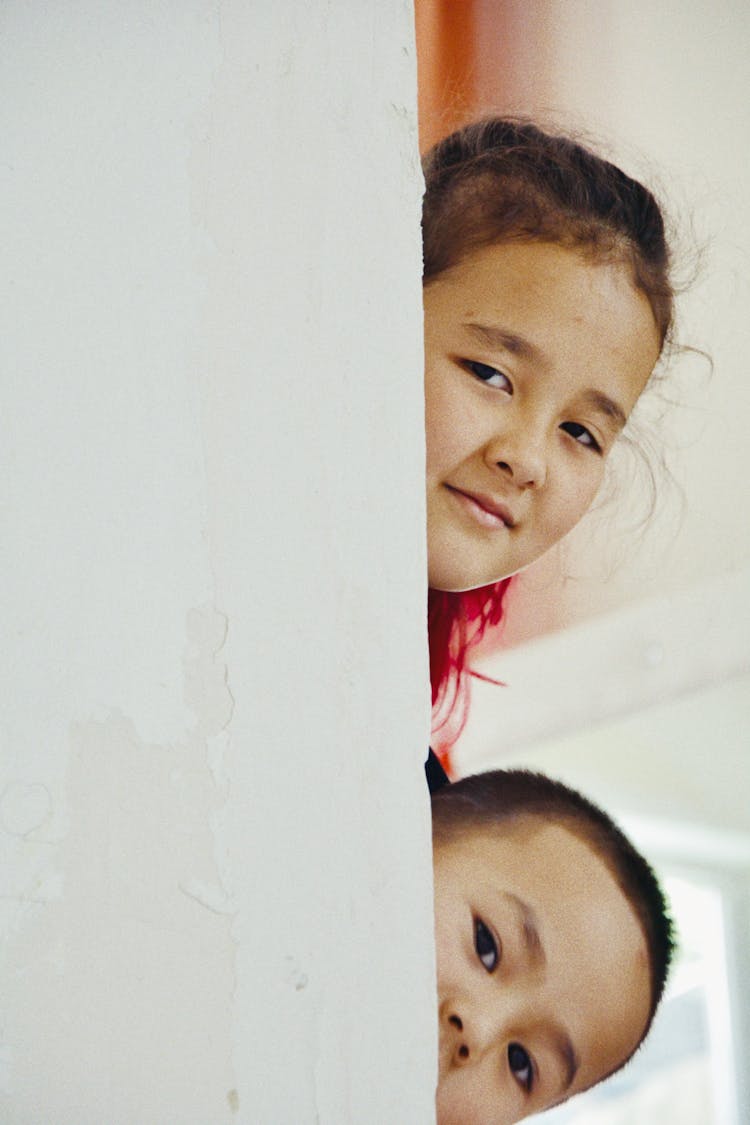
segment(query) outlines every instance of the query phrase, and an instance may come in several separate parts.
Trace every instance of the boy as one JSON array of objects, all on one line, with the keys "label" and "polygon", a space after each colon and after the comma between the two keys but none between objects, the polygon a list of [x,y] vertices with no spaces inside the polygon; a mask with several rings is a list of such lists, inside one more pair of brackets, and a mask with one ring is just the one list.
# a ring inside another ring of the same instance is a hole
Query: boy
[{"label": "boy", "polygon": [[673,948],[672,932],[663,894],[649,865],[604,812],[563,784],[527,771],[493,771],[441,786],[432,797],[439,1038],[438,1125],[508,1125],[564,1101],[614,1073],[626,1063],[646,1036],[664,987]]}]

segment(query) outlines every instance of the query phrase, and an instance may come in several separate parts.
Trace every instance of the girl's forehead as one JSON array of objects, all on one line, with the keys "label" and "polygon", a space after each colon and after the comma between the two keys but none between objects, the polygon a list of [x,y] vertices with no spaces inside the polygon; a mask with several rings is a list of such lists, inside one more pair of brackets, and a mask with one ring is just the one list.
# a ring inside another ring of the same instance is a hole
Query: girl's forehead
[{"label": "girl's forehead", "polygon": [[593,259],[579,250],[548,243],[499,243],[477,250],[430,283],[425,292],[425,327],[428,340],[459,332],[468,344],[468,333],[483,333],[491,348],[494,335],[501,351],[572,372],[588,368],[587,377],[622,383],[629,411],[659,357],[660,340],[649,298],[635,286],[629,265],[618,261]]},{"label": "girl's forehead", "polygon": [[[570,288],[576,284],[588,283],[604,274],[610,274],[629,289],[636,290],[635,278],[629,256],[620,253],[597,251],[596,248],[583,245],[525,239],[490,243],[470,250],[459,258],[455,263],[427,283],[426,290],[443,280],[455,289],[476,285],[486,285],[494,279],[499,286],[512,278],[517,285],[545,282],[552,285]],[[485,291],[491,297],[492,287]]]}]

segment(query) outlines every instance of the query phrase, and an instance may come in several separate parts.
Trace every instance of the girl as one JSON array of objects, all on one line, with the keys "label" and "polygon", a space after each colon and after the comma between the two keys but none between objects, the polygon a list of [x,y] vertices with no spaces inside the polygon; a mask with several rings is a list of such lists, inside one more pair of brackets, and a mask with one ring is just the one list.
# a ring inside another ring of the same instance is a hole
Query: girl
[{"label": "girl", "polygon": [[440,736],[442,762],[449,770],[449,750],[465,719],[467,700],[467,652],[499,620],[510,577],[540,557],[581,519],[600,488],[607,456],[664,349],[673,321],[673,291],[669,279],[669,253],[660,209],[650,192],[612,165],[566,137],[549,135],[530,123],[495,118],[462,129],[439,143],[426,157],[423,213],[430,657],[435,731]]}]

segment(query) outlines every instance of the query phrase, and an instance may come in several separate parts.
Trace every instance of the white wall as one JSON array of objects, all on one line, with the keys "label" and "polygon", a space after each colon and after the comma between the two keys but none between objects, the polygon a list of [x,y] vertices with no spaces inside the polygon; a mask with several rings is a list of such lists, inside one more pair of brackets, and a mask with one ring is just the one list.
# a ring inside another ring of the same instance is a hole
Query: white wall
[{"label": "white wall", "polygon": [[0,303],[4,402],[3,703],[0,721],[0,906],[2,910],[0,1117],[10,1125],[162,1125],[426,1122],[432,1119],[434,1008],[427,800],[420,766],[428,730],[424,632],[420,268],[412,12],[405,0],[156,3],[4,3],[0,84],[5,292]]},{"label": "white wall", "polygon": [[[633,808],[652,808],[655,815],[675,814],[750,831],[750,811],[746,797],[750,782],[750,760],[746,753],[748,709],[738,710],[742,689],[733,696],[734,704],[727,710],[720,687],[745,682],[750,674],[750,571],[709,580],[669,598],[651,598],[487,658],[478,667],[505,686],[474,680],[469,723],[455,753],[458,773],[477,772],[519,755],[534,755],[550,739],[552,754],[545,764],[550,770],[570,768],[575,759],[589,774],[592,785],[606,778],[612,783],[603,803],[622,802],[627,791]],[[637,756],[637,743],[629,748],[630,722],[652,725],[654,708],[666,708],[667,720],[653,731],[652,742],[641,743],[642,762]],[[666,702],[674,700],[675,713],[685,713],[678,724]],[[710,691],[719,691],[715,702],[706,706]],[[584,774],[572,780],[586,789]],[[661,741],[662,749],[656,755],[652,743]],[[704,713],[703,723],[697,724],[695,713]],[[672,723],[668,747],[665,732]],[[692,732],[688,751],[685,735]]]}]

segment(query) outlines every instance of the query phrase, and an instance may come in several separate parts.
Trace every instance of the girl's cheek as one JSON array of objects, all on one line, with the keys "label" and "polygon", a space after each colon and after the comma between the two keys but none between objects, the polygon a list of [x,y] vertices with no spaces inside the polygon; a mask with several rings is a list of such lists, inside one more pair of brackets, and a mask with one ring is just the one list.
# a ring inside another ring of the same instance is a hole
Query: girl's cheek
[{"label": "girl's cheek", "polygon": [[438,470],[443,467],[449,467],[462,458],[466,425],[464,414],[454,396],[437,388],[428,393],[426,401],[425,428],[427,461],[428,469]]},{"label": "girl's cheek", "polygon": [[484,404],[480,403],[462,387],[451,382],[448,386],[439,387],[428,397],[426,406],[427,454],[451,467],[481,452],[497,435],[499,429],[497,415]]}]

